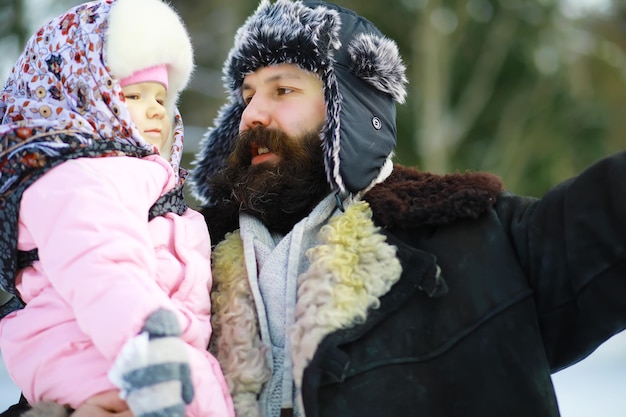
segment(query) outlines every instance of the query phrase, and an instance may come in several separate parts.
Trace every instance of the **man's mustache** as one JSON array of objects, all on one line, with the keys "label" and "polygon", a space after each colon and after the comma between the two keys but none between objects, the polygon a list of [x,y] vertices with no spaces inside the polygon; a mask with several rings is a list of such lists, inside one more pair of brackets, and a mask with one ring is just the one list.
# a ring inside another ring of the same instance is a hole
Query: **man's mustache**
[{"label": "man's mustache", "polygon": [[235,149],[231,155],[235,160],[238,165],[249,165],[253,156],[253,149],[262,148],[266,148],[270,151],[280,156],[285,154],[286,150],[297,146],[295,140],[281,130],[264,127],[260,127],[240,132],[236,139]]}]

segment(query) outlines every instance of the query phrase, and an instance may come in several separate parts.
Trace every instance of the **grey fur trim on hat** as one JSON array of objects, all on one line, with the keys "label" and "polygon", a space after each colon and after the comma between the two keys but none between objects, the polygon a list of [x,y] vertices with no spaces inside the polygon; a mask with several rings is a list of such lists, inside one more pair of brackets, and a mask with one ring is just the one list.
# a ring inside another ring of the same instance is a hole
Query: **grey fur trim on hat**
[{"label": "grey fur trim on hat", "polygon": [[371,184],[378,176],[385,162],[392,153],[396,142],[395,102],[403,103],[406,97],[406,84],[405,67],[395,42],[385,37],[371,22],[349,10],[329,3],[317,1],[262,0],[257,9],[237,32],[234,45],[223,67],[224,82],[229,96],[229,102],[223,106],[214,123],[203,139],[191,178],[192,190],[203,204],[211,205],[211,191],[206,180],[225,166],[227,157],[233,149],[245,103],[242,99],[240,88],[246,75],[262,67],[284,63],[290,63],[317,74],[323,82],[326,105],[326,121],[320,137],[325,157],[327,180],[333,189],[357,193]]},{"label": "grey fur trim on hat", "polygon": [[106,62],[112,74],[119,79],[125,78],[140,70],[167,63],[168,69],[168,98],[166,106],[172,114],[180,93],[188,83],[194,68],[192,43],[182,20],[173,8],[161,0],[117,0],[111,7],[106,42]]}]

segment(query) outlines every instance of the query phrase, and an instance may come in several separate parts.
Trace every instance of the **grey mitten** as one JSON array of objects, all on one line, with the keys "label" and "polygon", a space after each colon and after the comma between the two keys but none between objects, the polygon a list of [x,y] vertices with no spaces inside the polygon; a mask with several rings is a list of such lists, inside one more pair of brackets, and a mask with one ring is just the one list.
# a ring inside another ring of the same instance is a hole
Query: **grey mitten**
[{"label": "grey mitten", "polygon": [[149,316],[140,334],[126,343],[109,373],[109,377],[115,385],[121,389],[121,395],[127,402],[135,417],[185,417],[185,404],[191,403],[194,393],[186,345],[180,337],[180,327],[173,312],[160,308]]}]

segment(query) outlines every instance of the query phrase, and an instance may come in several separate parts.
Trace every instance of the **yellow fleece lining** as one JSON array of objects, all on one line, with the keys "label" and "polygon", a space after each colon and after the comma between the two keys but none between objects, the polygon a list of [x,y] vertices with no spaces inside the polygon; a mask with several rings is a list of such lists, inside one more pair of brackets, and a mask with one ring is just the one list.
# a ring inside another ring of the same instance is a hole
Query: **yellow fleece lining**
[{"label": "yellow fleece lining", "polygon": [[[324,337],[339,329],[345,329],[365,321],[369,310],[378,308],[380,299],[400,277],[402,269],[394,246],[388,244],[372,220],[372,212],[367,202],[361,201],[348,206],[344,214],[333,217],[318,233],[319,245],[306,252],[311,267],[298,278],[298,286],[295,323],[288,331],[292,343],[293,373],[298,395],[299,407],[303,410],[300,392],[303,370],[310,361],[318,345]],[[213,255],[213,271],[214,285],[212,293],[214,337],[217,357],[224,371],[235,405],[236,412],[239,417],[260,415],[256,399],[264,383],[269,380],[270,374],[267,358],[267,347],[260,341],[256,311],[249,286],[243,256],[243,245],[238,231],[228,235],[215,249]]]}]

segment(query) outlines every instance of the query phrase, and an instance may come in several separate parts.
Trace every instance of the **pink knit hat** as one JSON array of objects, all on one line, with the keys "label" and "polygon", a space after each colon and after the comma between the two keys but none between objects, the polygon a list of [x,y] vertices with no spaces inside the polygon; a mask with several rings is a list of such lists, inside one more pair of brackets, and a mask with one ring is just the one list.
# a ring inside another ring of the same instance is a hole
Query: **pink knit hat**
[{"label": "pink knit hat", "polygon": [[143,82],[157,82],[163,84],[167,90],[169,85],[168,80],[168,69],[166,64],[162,64],[139,70],[135,72],[129,76],[121,79],[120,82],[121,86],[124,87],[128,85]]}]

